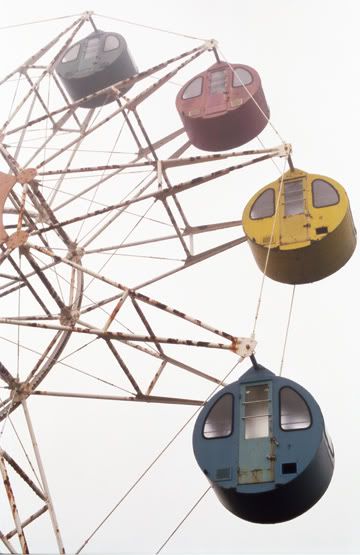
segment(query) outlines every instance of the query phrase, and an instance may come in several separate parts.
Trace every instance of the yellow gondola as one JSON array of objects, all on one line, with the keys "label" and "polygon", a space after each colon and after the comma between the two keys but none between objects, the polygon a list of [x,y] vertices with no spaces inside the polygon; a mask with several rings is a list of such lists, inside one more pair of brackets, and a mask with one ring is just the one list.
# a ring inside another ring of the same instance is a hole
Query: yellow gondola
[{"label": "yellow gondola", "polygon": [[266,275],[277,281],[292,284],[308,283],[322,279],[334,273],[348,261],[354,251],[356,244],[356,233],[347,195],[343,187],[333,179],[315,174],[310,174],[298,169],[294,169],[285,173],[281,178],[258,191],[250,200],[246,206],[243,215],[243,227],[257,264],[262,271],[266,270]]}]

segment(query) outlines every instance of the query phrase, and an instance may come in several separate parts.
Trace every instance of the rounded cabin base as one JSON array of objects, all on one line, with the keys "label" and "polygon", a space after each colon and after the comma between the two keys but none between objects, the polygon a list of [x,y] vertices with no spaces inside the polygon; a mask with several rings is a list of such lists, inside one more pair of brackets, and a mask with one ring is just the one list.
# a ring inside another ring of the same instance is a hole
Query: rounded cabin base
[{"label": "rounded cabin base", "polygon": [[274,524],[289,521],[299,516],[316,504],[326,491],[332,478],[334,466],[324,441],[323,441],[313,461],[304,472],[291,482],[275,485],[274,489],[256,493],[254,485],[251,494],[241,491],[245,486],[239,486],[235,488],[225,488],[216,483],[212,483],[214,491],[222,504],[236,516],[248,521],[261,524]]},{"label": "rounded cabin base", "polygon": [[[283,250],[279,248],[274,248],[270,250],[266,271],[266,275],[276,281],[289,284],[305,284],[321,280],[338,271],[351,258],[356,246],[356,236],[350,209],[340,225],[332,232],[318,241],[312,241],[308,246]],[[261,271],[265,270],[268,248],[258,244],[249,238],[247,239],[256,262]]]},{"label": "rounded cabin base", "polygon": [[240,64],[229,64],[225,62],[219,61],[206,70],[196,76],[182,87],[176,98],[176,107],[183,123],[186,132],[191,143],[199,149],[207,151],[221,151],[236,148],[247,143],[253,139],[265,128],[269,118],[269,109],[266,102],[259,75],[253,68]]},{"label": "rounded cabin base", "polygon": [[221,151],[236,148],[245,144],[252,140],[260,134],[266,126],[269,118],[270,114],[262,89],[260,88],[253,98],[249,98],[244,104],[237,108],[232,109],[221,114],[216,114],[210,117],[191,117],[183,113],[180,113],[187,134],[191,143],[199,149],[207,151]]}]

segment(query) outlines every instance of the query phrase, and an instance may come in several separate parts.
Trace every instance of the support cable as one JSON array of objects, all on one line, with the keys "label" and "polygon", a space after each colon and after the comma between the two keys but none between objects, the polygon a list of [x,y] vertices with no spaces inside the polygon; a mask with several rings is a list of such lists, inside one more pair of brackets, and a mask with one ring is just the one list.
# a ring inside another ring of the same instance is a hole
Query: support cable
[{"label": "support cable", "polygon": [[[107,514],[97,527],[94,530],[75,553],[75,555],[79,554],[89,542],[121,504],[136,487],[162,456],[190,423],[202,408],[200,405],[193,413],[165,446],[145,469],[142,473],[116,504]],[[205,404],[221,385],[225,385],[223,384],[243,359],[239,359],[226,375],[220,383],[213,389],[204,402]]]},{"label": "support cable", "polygon": [[143,24],[141,24],[131,21],[123,19],[107,16],[101,14],[95,13],[95,16],[110,20],[117,21],[138,27],[145,28],[152,30],[186,38],[197,40],[204,42],[208,40],[203,38],[176,32],[169,30]]},{"label": "support cable", "polygon": [[[108,156],[107,160],[106,165],[109,165],[119,140],[122,134],[125,124],[125,119],[124,119],[114,143],[111,151]],[[87,210],[87,214],[89,213],[94,203],[100,186],[102,180],[105,174],[105,170],[104,169],[100,177],[100,181],[95,189],[94,189],[92,197],[89,201]],[[75,241],[77,244],[81,241],[79,238],[85,222],[85,220],[83,220],[77,234]],[[94,122],[91,123],[94,124]]]},{"label": "support cable", "polygon": [[285,355],[286,348],[291,319],[293,310],[294,296],[295,296],[296,284],[293,285],[291,300],[289,312],[288,316],[288,320],[286,330],[283,349],[281,362],[280,367],[279,376],[283,375],[282,374]]},{"label": "support cable", "polygon": [[76,17],[78,17],[85,14],[71,14],[73,15],[64,16],[53,18],[47,19],[43,19],[27,22],[19,24],[14,24],[0,27],[0,31],[3,30],[17,28],[36,24],[41,23],[46,23]]},{"label": "support cable", "polygon": [[156,552],[156,555],[160,553],[170,540],[180,528],[185,521],[191,514],[199,504],[206,495],[212,488],[212,486],[209,486],[195,503],[185,516],[179,523],[174,530],[168,537],[166,540]]},{"label": "support cable", "polygon": [[261,113],[283,144],[286,144],[285,140],[284,140],[279,132],[270,120],[254,97],[250,92],[248,88],[237,74],[231,65],[227,60],[221,50],[219,50],[220,53],[223,59],[230,69],[236,78],[241,84],[243,88],[244,88],[251,99],[255,104]]},{"label": "support cable", "polygon": [[279,210],[281,194],[282,194],[285,166],[287,161],[285,158],[284,163],[284,168],[282,174],[280,183],[280,187],[275,209],[275,213],[273,219],[273,223],[270,237],[267,250],[267,254],[261,282],[259,295],[258,299],[256,312],[255,316],[253,329],[251,337],[254,338],[258,319],[260,311],[262,299],[265,280],[267,268],[271,251],[271,246],[275,232],[275,228]]}]

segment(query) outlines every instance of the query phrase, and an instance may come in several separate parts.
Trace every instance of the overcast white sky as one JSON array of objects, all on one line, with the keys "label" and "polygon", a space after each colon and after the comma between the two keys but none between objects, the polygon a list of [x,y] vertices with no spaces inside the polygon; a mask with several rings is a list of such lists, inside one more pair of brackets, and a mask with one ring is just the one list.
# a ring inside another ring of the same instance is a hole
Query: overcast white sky
[{"label": "overcast white sky", "polygon": [[[219,50],[228,62],[249,64],[259,71],[274,125],[284,139],[292,144],[294,165],[307,171],[327,175],[339,181],[348,192],[356,225],[359,220],[360,193],[358,184],[359,72],[359,4],[355,1],[227,0],[218,3],[201,0],[176,2],[134,0],[129,3],[77,0],[64,4],[37,1],[7,3],[0,26],[91,11],[97,14],[128,20],[135,23],[219,41]],[[166,546],[163,553],[252,553],[316,554],[359,553],[358,513],[359,475],[357,465],[360,454],[357,428],[359,424],[358,323],[359,256],[357,250],[348,264],[336,274],[318,283],[297,287],[283,374],[305,386],[319,402],[336,451],[335,474],[326,495],[313,509],[291,522],[273,526],[260,526],[241,521],[225,510],[211,491]],[[74,552],[127,489],[191,415],[195,408],[130,404],[49,398],[31,400],[34,419],[67,551]],[[208,486],[193,458],[190,425],[83,551],[87,553],[155,553]],[[261,278],[246,244],[206,262],[203,269],[194,269],[164,281],[148,293],[238,336],[251,334]],[[292,288],[266,280],[257,333],[257,359],[276,373],[279,369]],[[93,16],[100,28],[124,34],[141,70],[165,59],[169,52],[182,52],[197,46],[200,42]],[[3,73],[7,74],[70,22],[60,21],[0,31]],[[222,201],[220,218],[240,218],[246,199],[277,176],[270,163],[243,178],[241,172],[230,179],[234,188],[228,208]],[[35,524],[32,536],[37,554],[56,550],[47,520],[46,524]],[[235,359],[204,352],[194,355],[194,365],[211,366],[215,360],[220,376],[225,375]],[[157,138],[157,129],[177,115],[154,97],[150,132]],[[216,216],[216,200],[199,196],[191,210],[195,221],[201,223],[201,210]],[[97,352],[93,350],[73,362],[83,368],[93,365]],[[263,138],[267,147],[279,145],[279,138],[268,128]],[[208,396],[212,387],[208,383],[193,396]],[[71,391],[71,371],[63,377]],[[216,184],[216,195],[223,196],[221,183]],[[241,373],[249,367],[247,360],[240,365]],[[8,104],[0,118],[7,119]],[[178,395],[182,394],[180,381]]]}]

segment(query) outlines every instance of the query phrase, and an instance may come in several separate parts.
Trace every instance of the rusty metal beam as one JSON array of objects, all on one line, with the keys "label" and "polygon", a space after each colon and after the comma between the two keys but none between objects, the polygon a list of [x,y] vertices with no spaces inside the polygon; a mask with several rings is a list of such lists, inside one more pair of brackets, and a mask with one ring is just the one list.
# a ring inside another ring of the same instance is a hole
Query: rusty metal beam
[{"label": "rusty metal beam", "polygon": [[30,322],[0,317],[0,323],[26,327],[30,327],[42,329],[65,331],[88,335],[96,335],[106,340],[117,340],[123,342],[128,340],[142,342],[151,343],[155,341],[159,343],[175,345],[189,346],[214,349],[227,350],[234,351],[236,347],[235,343],[228,344],[205,341],[198,341],[190,339],[183,339],[168,337],[160,337],[156,336],[155,340],[150,336],[146,336],[142,335],[108,331],[104,332],[100,329],[94,328],[82,328],[78,326],[70,326],[50,324],[44,324],[36,322]]},{"label": "rusty metal beam", "polygon": [[44,494],[36,485],[30,478],[16,462],[6,451],[0,448],[0,454],[16,472],[29,486],[35,493],[39,497],[44,501],[46,501],[46,498]]},{"label": "rusty metal beam", "polygon": [[[34,521],[48,510],[48,506],[44,505],[41,509],[32,514],[32,515],[22,522],[22,527],[24,528]],[[10,539],[12,537],[16,534],[16,529],[11,531],[6,534],[6,539]]]},{"label": "rusty metal beam", "polygon": [[157,199],[162,200],[175,194],[181,193],[220,177],[222,177],[232,172],[254,164],[260,162],[273,158],[276,154],[266,154],[255,159],[220,170],[205,175],[191,180],[174,185],[171,189],[166,189],[143,195],[129,200],[114,204],[98,210],[60,222],[55,225],[51,225],[31,234],[40,234],[45,233],[57,227],[62,227],[112,211],[119,208],[131,206],[133,204],[149,199]]},{"label": "rusty metal beam", "polygon": [[123,401],[130,402],[152,403],[159,404],[170,404],[183,405],[202,406],[204,401],[193,399],[168,397],[164,396],[144,395],[125,396],[107,395],[103,395],[83,393],[60,392],[56,391],[47,391],[37,390],[31,394],[35,396],[49,396],[71,398],[93,399],[98,400]]},{"label": "rusty metal beam", "polygon": [[0,454],[0,471],[2,475],[3,480],[6,492],[10,506],[16,530],[18,536],[22,551],[25,554],[29,553],[27,542],[22,526],[18,511],[16,502],[9,478],[5,464],[4,458]]}]

